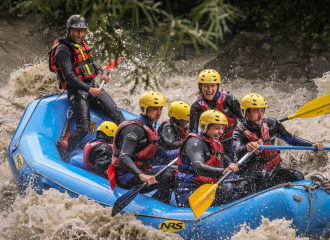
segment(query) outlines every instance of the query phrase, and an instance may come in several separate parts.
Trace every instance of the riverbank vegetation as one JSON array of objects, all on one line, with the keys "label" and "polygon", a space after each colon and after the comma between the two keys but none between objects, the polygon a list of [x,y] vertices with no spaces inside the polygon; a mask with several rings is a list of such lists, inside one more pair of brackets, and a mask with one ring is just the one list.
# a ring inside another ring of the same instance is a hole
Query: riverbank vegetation
[{"label": "riverbank vegetation", "polygon": [[[134,70],[129,72],[129,81],[134,81],[136,86],[142,83],[148,87],[151,78],[155,79],[152,69],[159,69],[166,72],[176,70],[171,60],[184,58],[184,46],[193,45],[197,51],[204,47],[216,49],[222,44],[231,40],[237,34],[242,31],[258,32],[266,35],[270,41],[281,41],[293,46],[302,52],[316,42],[325,46],[330,46],[330,18],[326,16],[330,7],[330,0],[318,1],[296,0],[289,1],[261,0],[245,1],[233,0],[229,2],[224,0],[166,0],[162,1],[144,0],[92,0],[26,0],[15,3],[9,0],[4,0],[1,5],[2,9],[16,10],[25,15],[37,16],[39,27],[32,32],[38,35],[40,40],[52,39],[65,35],[65,24],[68,17],[73,14],[80,14],[86,17],[89,23],[89,31],[92,35],[95,49],[101,49],[101,57],[108,60],[121,56],[134,65]],[[153,82],[157,85],[157,81]]]}]

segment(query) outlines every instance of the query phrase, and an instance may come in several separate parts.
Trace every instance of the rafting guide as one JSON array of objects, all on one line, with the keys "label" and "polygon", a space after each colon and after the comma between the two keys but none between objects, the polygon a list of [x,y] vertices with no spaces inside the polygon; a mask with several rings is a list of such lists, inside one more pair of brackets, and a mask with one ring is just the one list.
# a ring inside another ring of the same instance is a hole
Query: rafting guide
[{"label": "rafting guide", "polygon": [[108,84],[109,78],[107,75],[94,59],[90,48],[87,44],[87,40],[84,38],[87,28],[87,24],[85,18],[79,15],[72,15],[67,21],[67,32],[66,36],[55,40],[51,51],[49,60],[50,70],[56,73],[60,89],[66,89],[68,92],[68,96],[73,110],[73,114],[77,128],[69,138],[67,148],[63,148],[61,144],[57,145],[63,161],[69,162],[71,153],[79,143],[87,134],[90,127],[90,107],[94,108],[100,111],[106,116],[114,121],[118,125],[125,120],[123,115],[110,96],[104,91],[99,89],[94,79],[99,74],[101,74],[101,80]]}]

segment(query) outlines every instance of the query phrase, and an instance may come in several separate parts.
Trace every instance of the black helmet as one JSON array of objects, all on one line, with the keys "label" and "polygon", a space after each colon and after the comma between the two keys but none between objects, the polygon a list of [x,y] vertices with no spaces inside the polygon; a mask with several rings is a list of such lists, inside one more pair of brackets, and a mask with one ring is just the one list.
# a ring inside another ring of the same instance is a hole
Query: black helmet
[{"label": "black helmet", "polygon": [[67,21],[67,32],[69,32],[70,28],[85,28],[85,29],[87,28],[86,23],[86,22],[85,18],[80,15],[72,15]]}]

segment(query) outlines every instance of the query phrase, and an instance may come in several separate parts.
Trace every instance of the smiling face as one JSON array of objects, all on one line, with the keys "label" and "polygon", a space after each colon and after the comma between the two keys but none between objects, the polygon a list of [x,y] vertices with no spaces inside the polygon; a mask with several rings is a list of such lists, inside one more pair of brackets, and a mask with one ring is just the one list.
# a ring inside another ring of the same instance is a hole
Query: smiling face
[{"label": "smiling face", "polygon": [[207,136],[213,140],[213,141],[218,142],[220,141],[220,138],[224,132],[225,126],[226,125],[218,124],[213,124],[209,129],[208,127],[207,133],[206,131]]},{"label": "smiling face", "polygon": [[249,123],[254,127],[261,126],[262,120],[265,113],[265,108],[251,108],[246,111],[246,118]]},{"label": "smiling face", "polygon": [[80,44],[83,39],[83,37],[85,34],[86,29],[84,28],[71,28],[71,31],[72,37],[75,43]]},{"label": "smiling face", "polygon": [[146,114],[149,119],[153,122],[157,122],[159,119],[161,115],[163,107],[157,107],[151,106],[147,108],[147,110]]},{"label": "smiling face", "polygon": [[201,86],[201,90],[203,94],[207,100],[211,100],[214,99],[214,98],[216,94],[218,89],[218,85],[216,84],[211,84],[213,83],[208,84],[206,83],[202,83]]}]

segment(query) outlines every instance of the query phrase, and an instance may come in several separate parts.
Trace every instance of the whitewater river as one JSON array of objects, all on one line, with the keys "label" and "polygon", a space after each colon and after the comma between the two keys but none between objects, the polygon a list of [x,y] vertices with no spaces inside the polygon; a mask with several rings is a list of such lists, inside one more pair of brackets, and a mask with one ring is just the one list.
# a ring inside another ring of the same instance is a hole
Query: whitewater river
[{"label": "whitewater river", "polygon": [[[28,191],[24,198],[19,195],[9,166],[6,157],[7,148],[24,111],[22,107],[26,107],[35,98],[39,91],[50,92],[58,92],[55,74],[49,72],[47,61],[47,52],[50,46],[36,42],[36,38],[26,38],[25,36],[35,23],[24,18],[13,18],[6,16],[0,16],[0,83],[1,87],[0,92],[0,239],[159,239],[181,239],[179,235],[162,232],[149,226],[145,226],[131,214],[117,215],[114,219],[110,215],[110,208],[104,208],[84,197],[73,199],[54,190],[50,190],[41,195],[36,195],[34,191]],[[250,81],[239,79],[230,82],[223,80],[222,87],[230,90],[233,95],[240,99],[246,94],[253,92],[260,93],[268,100],[269,108],[265,114],[271,117],[282,118],[294,113],[306,103],[318,97],[329,93],[329,83],[330,75],[325,74],[322,78],[306,83],[288,83],[258,80]],[[314,173],[320,173],[329,178],[329,152],[318,153],[307,151],[282,151],[285,166],[295,168],[303,172],[307,178]],[[117,103],[119,107],[138,115],[138,98],[145,90],[139,87],[134,94],[130,93],[131,85],[122,86],[125,70],[128,66],[123,58],[118,68],[112,74],[110,84],[106,85],[105,89]],[[197,74],[172,75],[162,80],[160,92],[164,95],[169,103],[174,101],[181,100],[191,104],[195,101],[197,89]],[[330,134],[330,125],[328,114],[314,118],[289,120],[284,123],[287,130],[311,141],[323,142],[326,146],[330,146],[328,138]],[[265,218],[259,228],[248,233],[244,227],[231,239],[260,239],[260,235],[267,239],[295,239],[295,230],[290,227],[290,221],[280,219],[270,222]],[[217,55],[213,53],[189,54],[187,61],[180,61],[175,64],[186,73],[198,72],[206,62]],[[164,107],[162,121],[166,118],[168,108]]]}]

